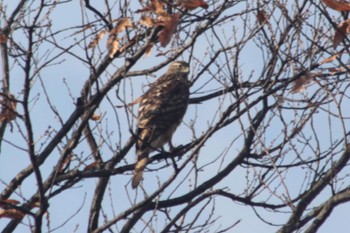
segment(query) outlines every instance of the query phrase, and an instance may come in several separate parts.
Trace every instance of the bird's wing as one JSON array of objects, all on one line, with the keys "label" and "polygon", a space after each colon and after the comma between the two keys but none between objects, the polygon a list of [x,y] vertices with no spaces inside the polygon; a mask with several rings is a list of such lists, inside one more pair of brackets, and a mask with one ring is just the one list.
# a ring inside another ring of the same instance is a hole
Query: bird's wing
[{"label": "bird's wing", "polygon": [[187,108],[188,102],[188,88],[184,84],[179,81],[171,80],[171,81],[162,83],[162,85],[156,85],[150,88],[144,95],[140,103],[138,119],[138,128],[162,128],[166,129],[175,123],[179,123],[181,120]]}]

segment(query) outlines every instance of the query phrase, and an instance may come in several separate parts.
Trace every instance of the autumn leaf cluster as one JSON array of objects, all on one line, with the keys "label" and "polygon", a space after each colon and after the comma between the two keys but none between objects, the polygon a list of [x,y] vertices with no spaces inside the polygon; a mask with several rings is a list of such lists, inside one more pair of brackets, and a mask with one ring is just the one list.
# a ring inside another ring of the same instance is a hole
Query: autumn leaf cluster
[{"label": "autumn leaf cluster", "polygon": [[[7,199],[3,200],[0,200],[0,218],[18,219],[22,219],[26,214],[27,211],[18,207],[20,204],[20,202],[16,200],[12,199]],[[38,207],[41,205],[37,202],[36,201],[33,205],[28,208],[28,210],[37,207]]]},{"label": "autumn leaf cluster", "polygon": [[[350,19],[347,19],[337,25],[333,37],[332,43],[334,50],[344,41],[346,37],[350,32]],[[306,73],[294,81],[294,85],[291,91],[293,93],[297,93],[306,90],[306,86],[312,82],[316,76],[321,74],[306,71]],[[323,3],[328,7],[334,10],[341,12],[350,12],[350,2],[342,0],[322,0]],[[260,9],[257,14],[257,19],[260,24],[263,25],[268,22],[268,17],[266,12]],[[339,57],[342,53],[337,53],[330,57],[325,59],[318,64],[320,65],[331,62]],[[330,73],[343,72],[350,67],[333,67],[328,69]]]},{"label": "autumn leaf cluster", "polygon": [[[162,47],[166,47],[170,42],[177,28],[182,16],[179,10],[184,11],[189,10],[193,10],[199,7],[204,9],[208,9],[208,4],[202,0],[178,0],[175,4],[171,5],[161,0],[150,0],[144,7],[136,11],[137,14],[141,14],[140,20],[134,22],[129,18],[123,18],[116,20],[115,25],[112,30],[102,30],[97,33],[87,47],[93,49],[96,47],[106,34],[108,34],[108,38],[106,46],[108,50],[108,54],[111,59],[118,52],[123,52],[128,45],[128,44],[122,45],[119,35],[128,28],[136,28],[136,25],[141,25],[149,29],[159,27],[160,31],[158,37],[159,42]],[[149,54],[154,44],[153,42],[150,42],[147,47],[146,54]],[[175,13],[169,13],[171,12],[177,12]]]}]

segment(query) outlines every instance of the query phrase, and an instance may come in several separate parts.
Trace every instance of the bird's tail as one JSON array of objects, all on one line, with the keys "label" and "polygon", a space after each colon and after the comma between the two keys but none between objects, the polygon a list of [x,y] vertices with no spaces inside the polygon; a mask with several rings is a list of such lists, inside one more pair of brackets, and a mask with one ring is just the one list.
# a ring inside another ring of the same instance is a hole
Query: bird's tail
[{"label": "bird's tail", "polygon": [[133,177],[132,182],[132,188],[135,189],[139,184],[143,176],[143,172],[149,160],[148,155],[140,154],[142,155],[138,155],[138,158],[136,163]]}]

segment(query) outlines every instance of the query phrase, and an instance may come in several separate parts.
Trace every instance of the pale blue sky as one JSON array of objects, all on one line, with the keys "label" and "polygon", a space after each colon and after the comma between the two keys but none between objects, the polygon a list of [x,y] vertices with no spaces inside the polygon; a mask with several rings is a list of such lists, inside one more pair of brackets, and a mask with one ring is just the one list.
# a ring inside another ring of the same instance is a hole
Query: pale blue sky
[{"label": "pale blue sky", "polygon": [[[74,100],[69,95],[69,90],[74,98],[79,97],[81,87],[88,77],[89,71],[81,61],[70,56],[65,56],[61,64],[46,68],[41,74],[42,80],[53,104],[65,122],[74,109]],[[50,201],[50,225],[51,229],[58,227],[82,208],[73,219],[56,232],[71,232],[79,225],[77,232],[85,232],[90,204],[95,185],[97,179],[85,179],[81,184],[63,193]],[[216,212],[221,218],[215,226],[224,228],[237,221],[242,220],[231,232],[240,233],[267,233],[274,232],[278,227],[269,226],[258,219],[250,207],[230,202],[223,198],[217,198],[215,202],[216,206]],[[242,142],[238,141],[229,147],[230,142],[242,131],[238,124],[233,124],[213,136],[206,144],[199,157],[198,165],[205,165],[226,151],[226,162],[232,160],[239,152]],[[40,143],[46,143],[43,133],[47,130],[52,133],[61,126],[59,121],[48,107],[39,79],[35,79],[33,90],[32,118],[38,150]],[[188,124],[196,118],[195,127],[197,138],[218,118],[216,111],[221,104],[223,110],[234,98],[228,94],[217,100],[208,101],[200,105],[190,105],[183,121]],[[18,172],[29,164],[29,159],[25,152],[3,141],[0,159],[0,177],[2,181],[7,182]],[[110,103],[105,100],[97,111],[105,117],[99,127],[103,130],[107,129],[115,132],[109,137],[115,150],[120,139],[123,145],[129,136],[126,115],[123,109],[117,109],[118,118],[121,123],[122,139],[119,138],[115,114]],[[69,7],[58,7],[53,14],[53,31],[81,25],[79,1],[73,1]],[[125,191],[125,187],[130,179],[131,175],[124,175],[111,177],[110,186],[113,206],[119,211],[129,207],[129,203]],[[335,209],[332,215],[319,231],[320,233],[337,232],[346,232],[350,227],[347,215],[349,203]],[[263,63],[262,58],[252,43],[244,51],[240,59],[245,71],[242,75],[242,79],[252,74],[254,79],[259,78],[259,68]],[[246,177],[253,174],[246,174],[246,169],[238,168],[214,188],[228,187],[236,194],[242,193],[246,185]],[[135,98],[145,90],[144,85],[156,79],[150,77],[146,80],[142,76],[125,80],[126,94],[129,99],[131,89],[135,90]],[[23,73],[15,65],[11,70],[11,92],[17,96],[22,89]],[[191,141],[192,133],[186,125],[182,124],[174,136],[173,144],[178,145]],[[139,61],[133,70],[149,68],[160,62],[164,58],[155,56],[158,52],[154,50],[151,56],[143,58]],[[203,182],[219,171],[222,157],[212,165],[203,170],[199,175],[199,181]],[[206,38],[202,38],[197,42],[194,55],[198,58],[208,59],[205,54],[206,42],[212,36],[208,33]],[[299,185],[302,181],[301,173],[296,173],[286,178],[291,192],[299,193]],[[161,171],[145,174],[145,182],[149,181],[149,187],[156,185],[157,177],[161,178],[170,174],[172,170]],[[33,176],[28,181],[24,182],[20,190],[22,196],[29,197],[36,189],[36,183]],[[56,149],[41,170],[45,179],[59,157],[59,153]],[[24,140],[15,126],[14,132],[7,132],[4,139],[25,147]],[[282,225],[290,215],[268,213],[259,211],[266,219]],[[66,45],[73,43],[74,39],[81,36],[66,37],[79,29],[73,29],[61,34],[59,44]],[[239,19],[232,25],[225,25],[225,31],[228,35],[234,27],[240,35],[243,25]],[[108,191],[105,198],[104,211],[112,219],[111,201]],[[206,80],[211,78],[210,73],[206,72],[191,90],[192,92],[202,85]],[[77,147],[76,152],[89,154],[89,149],[85,142]],[[327,116],[316,116],[316,121],[321,125],[327,125]],[[115,89],[108,94],[115,106],[121,103],[115,98]],[[106,147],[101,150],[106,159],[114,153]],[[126,157],[127,163],[132,163],[134,159],[134,148]],[[8,5],[9,13],[15,1],[3,1],[3,5]],[[269,132],[269,137],[273,138],[280,133],[276,125],[276,131]],[[85,56],[82,48],[78,48],[73,50],[77,55]],[[213,89],[219,86],[218,82],[213,81],[207,89]],[[4,227],[9,220],[0,219],[0,230]],[[27,226],[19,226],[15,232],[24,232]],[[235,8],[225,14],[240,12],[240,8]],[[25,42],[24,37],[18,33],[14,37]],[[162,69],[154,75],[158,77],[166,71]],[[247,119],[241,119],[247,128],[248,124]],[[188,53],[180,59],[188,60]],[[4,184],[0,182],[0,190],[4,189]],[[52,49],[51,45],[46,45],[45,49]],[[300,98],[300,94],[288,96]],[[111,67],[108,71],[113,72],[115,67]],[[102,83],[109,77],[103,76]],[[53,50],[52,55],[61,51]],[[12,198],[22,200],[17,195]],[[323,140],[326,146],[328,137]],[[121,60],[116,60],[116,67]],[[63,79],[67,83],[68,89],[64,84]],[[129,194],[136,195],[129,190]],[[96,0],[91,3],[96,4]]]}]

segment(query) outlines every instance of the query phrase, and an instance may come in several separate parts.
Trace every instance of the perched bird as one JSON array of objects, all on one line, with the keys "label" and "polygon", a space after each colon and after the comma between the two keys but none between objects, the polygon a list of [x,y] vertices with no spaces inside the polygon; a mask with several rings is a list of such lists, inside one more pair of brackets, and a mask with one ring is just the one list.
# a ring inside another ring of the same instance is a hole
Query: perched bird
[{"label": "perched bird", "polygon": [[132,188],[136,188],[139,184],[142,178],[144,169],[147,164],[149,159],[149,155],[151,152],[162,148],[164,144],[169,143],[170,148],[173,149],[171,142],[172,135],[181,122],[188,106],[189,94],[189,82],[187,78],[189,73],[189,66],[186,62],[180,61],[174,61],[169,67],[166,73],[153,83],[145,94],[141,98],[138,113],[138,122],[136,135],[137,135],[136,147],[137,161],[135,167],[132,183]]}]

